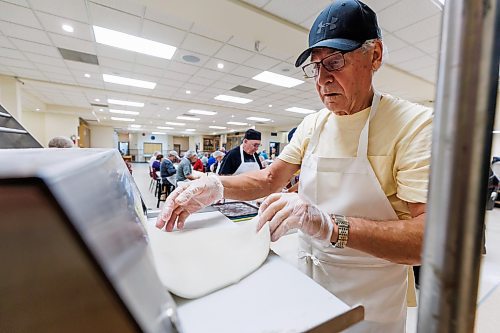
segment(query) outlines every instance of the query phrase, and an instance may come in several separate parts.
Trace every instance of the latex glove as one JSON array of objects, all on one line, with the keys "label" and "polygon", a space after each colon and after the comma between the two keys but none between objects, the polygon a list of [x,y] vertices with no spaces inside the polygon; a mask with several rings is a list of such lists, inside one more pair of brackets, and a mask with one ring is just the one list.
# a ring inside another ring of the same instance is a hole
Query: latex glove
[{"label": "latex glove", "polygon": [[224,190],[223,186],[218,176],[199,177],[199,179],[182,184],[168,196],[163,207],[162,211],[158,217],[156,224],[157,228],[161,229],[166,225],[166,231],[172,231],[176,223],[178,229],[183,229],[185,221],[189,215],[209,205],[222,199]]},{"label": "latex glove", "polygon": [[296,193],[275,193],[268,196],[259,209],[259,215],[258,230],[260,230],[265,223],[269,222],[269,226],[271,233],[271,240],[276,241],[290,230],[295,229],[299,229],[303,232],[317,239],[330,243],[333,230],[333,222],[330,216],[322,211],[315,205],[300,196]]}]

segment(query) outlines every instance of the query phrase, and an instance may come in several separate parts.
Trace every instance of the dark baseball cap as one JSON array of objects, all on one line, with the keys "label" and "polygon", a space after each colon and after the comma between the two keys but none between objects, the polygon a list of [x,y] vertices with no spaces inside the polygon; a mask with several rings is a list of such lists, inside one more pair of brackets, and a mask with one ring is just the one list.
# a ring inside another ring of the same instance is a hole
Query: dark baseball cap
[{"label": "dark baseball cap", "polygon": [[334,0],[331,4],[322,11],[316,19],[309,32],[309,48],[302,52],[296,61],[295,66],[298,67],[305,62],[310,55],[313,48],[326,47],[344,51],[351,51],[358,48],[367,40],[381,38],[381,32],[377,22],[376,14],[370,7],[358,0]]}]

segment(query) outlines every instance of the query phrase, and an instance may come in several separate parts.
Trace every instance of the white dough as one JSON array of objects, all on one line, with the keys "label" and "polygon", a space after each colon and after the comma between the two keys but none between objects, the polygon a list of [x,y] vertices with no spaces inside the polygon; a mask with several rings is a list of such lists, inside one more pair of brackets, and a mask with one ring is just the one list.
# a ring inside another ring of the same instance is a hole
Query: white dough
[{"label": "white dough", "polygon": [[[185,223],[186,230],[180,231],[166,232],[156,228],[153,223],[147,223],[147,230],[155,263],[160,279],[167,289],[176,295],[186,298],[197,298],[237,282],[258,268],[265,260],[269,252],[270,240],[270,234],[268,224],[263,227],[258,234],[256,231],[257,217],[246,222],[234,223],[218,212],[192,214]],[[198,229],[187,229],[197,225]]]}]

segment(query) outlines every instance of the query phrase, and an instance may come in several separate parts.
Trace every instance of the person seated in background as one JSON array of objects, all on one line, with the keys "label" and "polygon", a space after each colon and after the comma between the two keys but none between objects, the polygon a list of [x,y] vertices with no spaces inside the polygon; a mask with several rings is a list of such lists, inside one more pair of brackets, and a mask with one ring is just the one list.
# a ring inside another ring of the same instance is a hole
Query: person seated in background
[{"label": "person seated in background", "polygon": [[177,162],[179,159],[179,154],[173,150],[168,152],[167,158],[164,158],[160,166],[160,174],[162,181],[163,186],[167,188],[167,194],[171,192],[175,187],[175,179],[170,178],[175,175],[177,171],[173,163]]},{"label": "person seated in background", "polygon": [[184,153],[184,154],[183,158],[182,158],[177,170],[177,174],[176,178],[178,183],[179,182],[189,180],[194,180],[199,178],[193,175],[193,171],[192,164],[195,163],[198,158],[197,157],[196,153],[193,151],[189,150]]},{"label": "person seated in background", "polygon": [[152,167],[153,171],[160,171],[161,163],[163,159],[163,155],[162,154],[158,154],[156,157],[156,160],[153,162]]},{"label": "person seated in background", "polygon": [[204,172],[204,166],[202,160],[197,156],[196,155],[196,160],[192,164],[193,169],[200,172]]},{"label": "person seated in background", "polygon": [[267,161],[266,161],[262,155],[259,155],[259,159],[261,163],[263,169],[265,169],[268,165]]},{"label": "person seated in background", "polygon": [[262,166],[256,152],[260,146],[261,140],[261,133],[253,129],[246,130],[242,144],[230,150],[226,155],[221,163],[218,173],[220,175],[236,175],[252,171],[262,170]]},{"label": "person seated in background", "polygon": [[207,170],[213,172],[211,167],[215,162],[216,164],[216,158],[214,156],[215,152],[211,154],[207,161]]},{"label": "person seated in background", "polygon": [[160,152],[159,151],[155,151],[151,157],[148,163],[149,163],[149,167],[150,165],[151,169],[154,162],[155,160],[156,162],[156,158],[159,153],[160,155]]},{"label": "person seated in background", "polygon": [[60,136],[59,136],[52,138],[48,143],[48,147],[51,148],[73,148],[74,146],[73,142],[69,138]]},{"label": "person seated in background", "polygon": [[216,151],[211,155],[213,156],[215,161],[214,163],[210,165],[210,171],[216,173],[217,173],[221,162],[225,155],[226,154],[220,151]]},{"label": "person seated in background", "polygon": [[263,160],[268,160],[269,158],[268,153],[267,155],[266,150],[262,150],[262,152],[260,152],[259,156],[263,158]]}]

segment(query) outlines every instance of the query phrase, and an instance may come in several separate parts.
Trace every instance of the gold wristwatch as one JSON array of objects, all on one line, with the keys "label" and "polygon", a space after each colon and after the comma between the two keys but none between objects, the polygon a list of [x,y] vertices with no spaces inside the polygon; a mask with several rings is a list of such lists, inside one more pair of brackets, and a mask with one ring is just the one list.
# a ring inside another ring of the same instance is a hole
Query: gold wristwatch
[{"label": "gold wristwatch", "polygon": [[333,218],[334,222],[338,227],[338,238],[336,242],[332,242],[331,244],[336,248],[344,248],[346,245],[348,240],[349,230],[349,223],[346,216],[342,215],[332,214],[331,217]]}]

